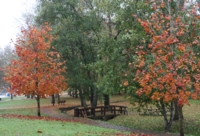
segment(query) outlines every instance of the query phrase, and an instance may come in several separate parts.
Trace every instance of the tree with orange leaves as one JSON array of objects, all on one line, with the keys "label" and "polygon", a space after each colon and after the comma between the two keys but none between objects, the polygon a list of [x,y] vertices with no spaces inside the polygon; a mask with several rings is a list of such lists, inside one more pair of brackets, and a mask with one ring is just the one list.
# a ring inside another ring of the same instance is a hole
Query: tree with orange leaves
[{"label": "tree with orange leaves", "polygon": [[42,28],[37,28],[33,26],[28,26],[28,29],[22,29],[21,34],[17,39],[15,45],[16,53],[19,59],[11,61],[10,65],[5,68],[6,75],[4,79],[10,84],[9,92],[13,94],[19,95],[23,94],[24,95],[28,95],[30,94],[36,98],[37,102],[38,112],[38,116],[41,116],[40,111],[40,98],[45,98],[45,97],[56,93],[60,93],[61,91],[66,89],[66,84],[64,76],[62,75],[65,70],[64,63],[60,61],[60,56],[58,52],[56,52],[54,48],[50,45],[53,38],[49,33],[51,32],[51,28],[46,24],[41,27]]},{"label": "tree with orange leaves", "polygon": [[[149,44],[145,42],[143,48],[138,48],[137,54],[138,62],[135,63],[135,65],[138,69],[134,80],[139,81],[140,87],[137,91],[137,95],[141,96],[144,94],[160,105],[164,117],[165,125],[165,131],[169,131],[172,124],[174,113],[174,104],[175,100],[178,104],[178,106],[180,125],[180,135],[183,136],[184,135],[182,125],[182,108],[185,104],[189,104],[188,99],[190,96],[195,99],[200,99],[200,73],[199,75],[200,67],[200,60],[198,55],[200,43],[199,42],[200,37],[199,24],[199,16],[196,11],[196,6],[194,5],[190,7],[183,7],[186,9],[180,9],[180,1],[168,0],[152,0],[148,2],[155,11],[150,15],[152,18],[145,20],[137,18],[139,23],[143,26],[144,30],[151,40]],[[166,106],[168,103],[170,106],[170,117],[168,120],[166,113]],[[148,59],[151,55],[151,61]],[[128,86],[127,82],[123,83]]]}]

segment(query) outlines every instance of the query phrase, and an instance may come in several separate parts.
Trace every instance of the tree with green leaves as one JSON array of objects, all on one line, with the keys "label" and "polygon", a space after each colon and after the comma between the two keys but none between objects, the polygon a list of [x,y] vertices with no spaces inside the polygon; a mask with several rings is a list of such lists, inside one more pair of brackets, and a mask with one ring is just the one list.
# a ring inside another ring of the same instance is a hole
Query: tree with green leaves
[{"label": "tree with green leaves", "polygon": [[66,76],[69,78],[68,83],[69,87],[79,91],[82,106],[86,107],[85,99],[90,99],[91,106],[97,106],[97,99],[98,89],[95,84],[97,79],[97,75],[95,71],[90,67],[96,62],[97,58],[96,53],[97,55],[97,49],[96,51],[98,40],[97,33],[100,28],[100,21],[97,17],[97,14],[93,11],[94,7],[90,0],[80,1],[75,0],[73,1],[69,0],[61,1],[49,1],[41,0],[40,3],[39,13],[37,19],[37,23],[41,24],[46,21],[49,22],[54,29],[53,34],[57,36],[57,38],[53,43],[62,55],[64,60],[67,60],[66,66],[67,68]]}]

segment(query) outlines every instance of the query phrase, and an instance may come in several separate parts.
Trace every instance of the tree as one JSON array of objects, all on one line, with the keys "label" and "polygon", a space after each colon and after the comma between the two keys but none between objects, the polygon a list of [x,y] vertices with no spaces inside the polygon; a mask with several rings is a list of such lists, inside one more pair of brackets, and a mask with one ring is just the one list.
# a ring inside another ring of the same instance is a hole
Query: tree
[{"label": "tree", "polygon": [[5,92],[5,88],[6,88],[10,85],[6,83],[3,79],[5,74],[3,68],[9,65],[10,64],[10,60],[13,59],[17,58],[16,57],[16,54],[14,52],[14,48],[13,48],[9,45],[8,44],[5,48],[0,50],[0,90],[4,90]]},{"label": "tree", "polygon": [[11,86],[9,90],[10,93],[20,95],[20,94],[27,95],[31,94],[37,101],[38,112],[38,116],[41,116],[40,111],[40,98],[44,98],[48,96],[52,95],[56,93],[60,93],[61,91],[66,89],[66,84],[64,76],[62,75],[65,71],[65,67],[63,67],[64,63],[59,61],[60,55],[56,52],[54,47],[50,45],[53,38],[49,33],[51,32],[51,28],[46,24],[40,27],[42,28],[37,28],[33,26],[28,26],[28,29],[22,29],[21,34],[17,39],[15,43],[16,53],[19,59],[11,61],[10,65],[5,68],[5,72],[6,74],[4,79],[8,82]]},{"label": "tree", "polygon": [[37,23],[41,24],[46,21],[50,23],[54,29],[53,33],[58,37],[53,43],[58,51],[62,54],[63,59],[66,60],[66,64],[67,68],[66,72],[66,76],[68,79],[68,85],[71,89],[80,91],[79,92],[82,106],[86,107],[86,100],[89,99],[91,103],[91,106],[96,107],[97,103],[99,91],[96,85],[96,83],[98,76],[94,68],[94,64],[97,60],[97,48],[99,40],[98,37],[98,32],[101,27],[101,19],[99,18],[92,1],[88,0],[80,1],[76,0],[72,1],[71,0],[59,1],[48,1],[42,0],[40,3],[39,13],[37,17]]},{"label": "tree", "polygon": [[[199,17],[194,6],[188,7],[184,7],[188,10],[180,10],[180,1],[151,1],[151,7],[156,11],[151,14],[151,18],[147,20],[141,19],[138,16],[138,21],[144,29],[151,40],[151,43],[149,44],[144,43],[143,47],[140,45],[137,52],[138,56],[138,62],[134,64],[137,68],[137,74],[135,80],[139,82],[141,88],[137,90],[138,96],[146,95],[147,96],[156,102],[160,104],[162,111],[165,123],[165,131],[169,131],[172,124],[174,107],[174,101],[177,101],[178,105],[180,125],[180,135],[183,136],[184,135],[182,125],[182,108],[185,104],[189,104],[188,99],[190,96],[195,99],[199,98],[200,91],[199,88],[199,75],[198,73],[200,66],[198,55],[199,47]],[[166,105],[169,105],[171,111],[169,120],[167,119],[166,110]],[[147,58],[151,57],[153,59],[151,61]]]}]

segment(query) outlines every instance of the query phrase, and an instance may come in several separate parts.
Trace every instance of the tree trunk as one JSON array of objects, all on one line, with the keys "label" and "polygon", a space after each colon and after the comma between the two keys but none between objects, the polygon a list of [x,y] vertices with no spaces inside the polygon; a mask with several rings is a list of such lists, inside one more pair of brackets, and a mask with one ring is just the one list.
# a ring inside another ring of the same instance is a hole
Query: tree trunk
[{"label": "tree trunk", "polygon": [[93,107],[96,107],[97,105],[98,97],[96,92],[96,88],[94,91],[93,100]]},{"label": "tree trunk", "polygon": [[[174,102],[175,109],[175,113],[174,116],[173,121],[175,121],[179,120],[179,112],[178,101],[176,99]],[[183,118],[183,113],[181,116],[182,120]]]},{"label": "tree trunk", "polygon": [[79,93],[81,104],[82,107],[86,108],[87,106],[85,98],[83,94],[83,92],[80,88],[79,90]]},{"label": "tree trunk", "polygon": [[76,88],[75,93],[75,98],[78,98],[78,90]]},{"label": "tree trunk", "polygon": [[59,93],[57,93],[57,97],[58,103],[60,101],[60,97]]},{"label": "tree trunk", "polygon": [[40,97],[41,96],[37,95],[37,100],[36,98],[37,102],[38,114],[39,118],[41,116],[40,109]]},{"label": "tree trunk", "polygon": [[91,93],[90,99],[91,107],[96,107],[97,105],[97,96],[95,88],[91,87],[91,91],[90,89]]},{"label": "tree trunk", "polygon": [[93,107],[93,97],[94,93],[92,89],[90,90],[90,94],[89,98],[91,107]]},{"label": "tree trunk", "polygon": [[54,107],[55,101],[55,97],[53,93],[52,97],[52,101],[51,102],[53,105]]},{"label": "tree trunk", "polygon": [[11,101],[13,98],[13,94],[11,92]]},{"label": "tree trunk", "polygon": [[180,136],[184,136],[183,125],[183,118],[182,120],[183,115],[181,114],[183,114],[182,109],[182,107],[178,107],[179,111],[178,109],[179,113],[179,120],[180,126],[179,124],[180,129],[179,127],[180,132]]},{"label": "tree trunk", "polygon": [[104,106],[109,106],[110,104],[110,99],[108,94],[104,94]]},{"label": "tree trunk", "polygon": [[178,114],[179,116],[178,111],[178,103],[176,99],[174,102],[175,109],[175,113],[174,116],[173,121],[175,121],[179,120],[179,118]]},{"label": "tree trunk", "polygon": [[87,108],[87,106],[86,101],[84,97],[80,96],[81,102],[81,106],[85,108]]},{"label": "tree trunk", "polygon": [[72,96],[72,92],[71,94],[72,91],[71,90],[68,92],[69,96]]},{"label": "tree trunk", "polygon": [[170,117],[168,121],[167,114],[164,102],[161,102],[162,113],[164,118],[165,126],[165,132],[170,132],[171,126],[173,121],[174,115],[174,106],[173,108],[174,104],[173,102],[171,102],[170,109]]},{"label": "tree trunk", "polygon": [[30,98],[30,94],[29,95],[28,93],[27,98]]}]

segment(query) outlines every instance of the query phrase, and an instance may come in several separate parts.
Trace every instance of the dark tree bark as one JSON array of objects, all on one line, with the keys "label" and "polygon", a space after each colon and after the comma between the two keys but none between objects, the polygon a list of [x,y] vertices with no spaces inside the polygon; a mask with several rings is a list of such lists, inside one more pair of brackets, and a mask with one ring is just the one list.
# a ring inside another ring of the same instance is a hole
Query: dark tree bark
[{"label": "dark tree bark", "polygon": [[[174,102],[175,112],[174,116],[173,121],[178,121],[179,119],[179,112],[178,101],[176,99]],[[181,115],[182,117],[181,118],[183,119],[183,114]]]},{"label": "dark tree bark", "polygon": [[68,92],[69,96],[72,96],[72,91],[71,90]]},{"label": "dark tree bark", "polygon": [[13,98],[13,94],[11,92],[11,101]]},{"label": "dark tree bark", "polygon": [[110,98],[108,94],[104,94],[104,106],[109,106],[110,104]]},{"label": "dark tree bark", "polygon": [[79,92],[81,104],[82,107],[87,108],[86,100],[83,94],[84,90],[83,92],[80,88],[79,91]]},{"label": "dark tree bark", "polygon": [[175,121],[179,120],[179,117],[178,114],[179,116],[178,111],[178,103],[176,99],[174,102],[175,112],[173,120]]},{"label": "dark tree bark", "polygon": [[170,132],[170,128],[171,128],[174,116],[174,104],[175,103],[171,102],[170,109],[170,116],[169,120],[167,117],[167,113],[166,108],[164,102],[161,102],[162,113],[164,118],[165,126],[165,132]]},{"label": "dark tree bark", "polygon": [[60,96],[57,92],[57,99],[59,103],[60,100]]},{"label": "dark tree bark", "polygon": [[40,96],[38,94],[36,99],[37,101],[38,114],[38,116],[41,116],[40,109]]},{"label": "dark tree bark", "polygon": [[30,98],[30,94],[26,96],[28,97],[26,98]]},{"label": "dark tree bark", "polygon": [[183,125],[183,121],[182,117],[183,117],[182,107],[178,107],[179,111],[178,109],[179,113],[179,120],[180,126],[179,124],[180,129],[179,127],[180,132],[180,136],[184,136]]},{"label": "dark tree bark", "polygon": [[78,90],[76,88],[75,93],[75,98],[78,98]]},{"label": "dark tree bark", "polygon": [[91,94],[90,98],[90,102],[92,107],[96,107],[97,105],[97,96],[95,88],[91,87],[90,93],[91,91],[90,95]]},{"label": "dark tree bark", "polygon": [[54,107],[55,101],[55,97],[53,93],[52,97],[52,101],[51,102],[53,105]]}]

